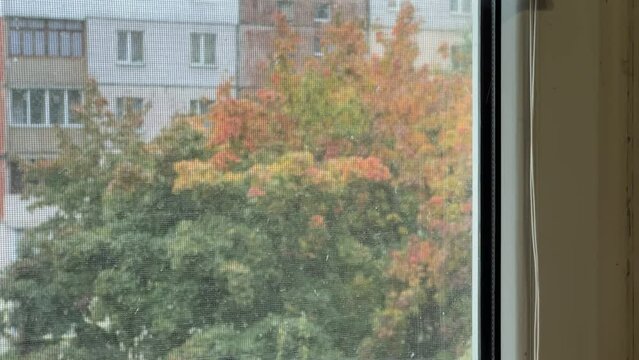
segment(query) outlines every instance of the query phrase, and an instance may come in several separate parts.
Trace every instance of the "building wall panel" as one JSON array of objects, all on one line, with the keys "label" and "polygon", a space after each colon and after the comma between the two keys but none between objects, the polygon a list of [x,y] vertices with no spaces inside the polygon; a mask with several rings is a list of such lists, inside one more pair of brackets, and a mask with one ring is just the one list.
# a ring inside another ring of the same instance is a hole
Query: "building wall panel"
[{"label": "building wall panel", "polygon": [[[417,19],[421,24],[422,29],[427,30],[461,30],[470,29],[472,22],[471,14],[465,14],[455,13],[450,11],[450,0],[426,0],[424,1],[413,1],[412,3],[415,8],[415,15]],[[400,10],[402,1],[396,0],[397,7],[389,7],[389,0],[370,0],[370,17],[372,26],[389,28],[393,26]]]},{"label": "building wall panel", "polygon": [[[318,6],[322,4],[330,4],[332,17],[337,16],[344,20],[359,20],[366,21],[368,13],[366,0],[307,0],[305,1],[292,1],[291,9],[293,17],[289,21],[292,26],[313,26],[320,25],[320,22],[315,21],[315,15]],[[240,24],[265,25],[274,26],[275,13],[277,13],[279,0],[240,0]]]},{"label": "building wall panel", "polygon": [[8,88],[24,88],[35,87],[39,88],[56,87],[68,88],[72,87],[76,88],[85,86],[89,77],[87,73],[85,59],[81,58],[45,57],[18,57],[14,58],[8,58],[6,68],[6,83]]},{"label": "building wall panel", "polygon": [[186,114],[189,112],[190,101],[204,98],[215,99],[216,88],[174,87],[168,87],[118,86],[113,86],[109,85],[99,87],[102,93],[109,103],[112,111],[116,112],[116,102],[118,97],[135,97],[144,99],[145,103],[149,104],[150,108],[142,128],[142,133],[147,141],[158,135],[162,128],[168,126],[175,115]]},{"label": "building wall panel", "polygon": [[[175,86],[214,87],[225,81],[232,81],[235,76],[236,52],[236,26],[140,21],[113,20],[92,18],[87,20],[87,28],[88,72],[99,84],[141,86]],[[117,34],[119,30],[128,31],[142,31],[144,58],[142,65],[132,65],[122,64],[117,61]],[[216,64],[211,67],[195,67],[191,65],[190,35],[195,32],[204,32],[216,34]]]},{"label": "building wall panel", "polygon": [[3,0],[3,5],[0,11],[2,16],[10,16],[83,20],[90,17],[95,17],[117,19],[154,21],[193,22],[236,24],[238,19],[238,0],[95,0]]},{"label": "building wall panel", "polygon": [[[419,53],[415,63],[416,66],[427,65],[441,69],[447,69],[451,67],[450,57],[445,55],[441,52],[443,46],[449,48],[453,46],[462,44],[464,38],[462,32],[453,30],[420,30],[416,35],[414,40],[418,47]],[[382,45],[377,42],[377,37],[380,32],[385,36],[391,36],[391,29],[383,28],[370,33],[369,43],[372,54],[381,55],[384,49]]]},{"label": "building wall panel", "polygon": [[[22,158],[38,158],[44,156],[49,156],[57,154],[58,144],[55,127],[23,127],[7,126],[7,152],[9,158],[17,157]],[[71,133],[74,138],[79,139],[80,129],[76,128],[67,128],[64,130]]]}]

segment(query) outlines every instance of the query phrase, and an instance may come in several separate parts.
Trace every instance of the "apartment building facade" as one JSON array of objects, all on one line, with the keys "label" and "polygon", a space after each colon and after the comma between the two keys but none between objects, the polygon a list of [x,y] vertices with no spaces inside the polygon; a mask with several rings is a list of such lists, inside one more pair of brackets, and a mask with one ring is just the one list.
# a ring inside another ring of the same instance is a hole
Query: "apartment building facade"
[{"label": "apartment building facade", "polygon": [[[23,230],[36,225],[52,215],[53,209],[26,210],[29,202],[20,198],[21,182],[17,160],[34,160],[56,156],[57,149],[54,128],[58,126],[71,133],[80,134],[72,109],[82,101],[82,89],[90,79],[94,79],[115,114],[120,114],[128,102],[137,106],[150,105],[141,133],[149,140],[177,114],[202,113],[214,98],[218,85],[237,78],[237,28],[239,9],[235,0],[114,0],[107,2],[99,0],[3,0],[1,4],[0,57],[0,172],[0,253],[9,258],[15,256],[15,246]],[[7,262],[0,258],[0,265]]]},{"label": "apartment building facade", "polygon": [[299,51],[297,55],[300,60],[306,57],[322,55],[322,38],[325,27],[337,16],[344,21],[351,20],[360,21],[364,27],[368,24],[369,8],[369,0],[306,0],[302,1],[286,0],[240,0],[239,27],[239,50],[240,56],[238,64],[239,73],[238,80],[238,87],[244,92],[250,92],[263,86],[267,80],[267,68],[272,57],[273,50],[273,40],[276,35],[275,26],[275,14],[280,13],[286,17],[289,24],[300,37]]},{"label": "apartment building facade", "polygon": [[[367,32],[372,53],[381,53],[382,49],[375,40],[376,31],[390,32],[402,4],[400,0],[110,0],[0,0],[0,146],[0,249],[14,248],[23,230],[36,225],[52,215],[53,209],[26,210],[29,202],[20,198],[21,182],[17,160],[34,160],[56,156],[57,148],[54,127],[58,126],[74,134],[80,133],[72,109],[82,101],[82,89],[89,79],[94,79],[116,115],[122,113],[126,103],[138,107],[148,104],[150,108],[141,132],[148,139],[153,137],[177,114],[199,114],[205,112],[220,84],[230,81],[236,91],[248,94],[265,85],[275,37],[275,14],[282,13],[300,37],[298,59],[323,55],[322,39],[326,26],[335,18],[358,21]],[[439,50],[443,44],[458,46],[470,29],[470,0],[424,0],[413,2],[422,25],[417,40],[421,50],[418,62],[450,67],[452,61],[441,57]],[[0,254],[0,267],[3,262],[2,256],[14,256],[14,250],[2,250]]]},{"label": "apartment building facade", "polygon": [[[457,67],[455,53],[460,50],[466,41],[470,41],[472,26],[472,0],[421,0],[412,2],[415,9],[415,15],[420,24],[420,28],[415,40],[419,47],[419,55],[416,61],[416,65],[427,65],[444,69],[449,69]],[[409,0],[370,0],[370,18],[371,30],[369,34],[369,42],[372,53],[379,54],[383,53],[383,48],[376,40],[377,33],[389,34],[396,20],[403,3]]]}]

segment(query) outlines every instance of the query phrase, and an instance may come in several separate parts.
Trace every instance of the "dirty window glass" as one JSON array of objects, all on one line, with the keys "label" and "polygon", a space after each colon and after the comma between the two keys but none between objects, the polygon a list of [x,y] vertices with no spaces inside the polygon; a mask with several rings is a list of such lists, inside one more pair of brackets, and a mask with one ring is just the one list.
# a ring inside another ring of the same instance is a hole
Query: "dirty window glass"
[{"label": "dirty window glass", "polygon": [[50,122],[53,124],[63,124],[65,120],[65,111],[64,90],[49,90],[49,106]]},{"label": "dirty window glass", "polygon": [[0,76],[6,88],[0,114],[0,176],[0,359],[131,359],[293,360],[377,359],[470,360],[473,356],[473,226],[473,131],[478,121],[473,116],[473,11],[470,0],[395,1],[381,0],[267,0],[45,1],[3,0],[5,62]]}]

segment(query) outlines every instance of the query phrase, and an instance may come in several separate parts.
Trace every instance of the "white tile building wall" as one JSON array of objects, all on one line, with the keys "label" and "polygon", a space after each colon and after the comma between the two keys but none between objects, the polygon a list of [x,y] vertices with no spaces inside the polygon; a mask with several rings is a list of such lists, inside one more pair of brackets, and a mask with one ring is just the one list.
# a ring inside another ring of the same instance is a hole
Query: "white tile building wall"
[{"label": "white tile building wall", "polygon": [[[234,83],[237,59],[236,29],[235,25],[153,21],[134,21],[114,19],[90,18],[86,21],[88,70],[89,75],[96,80],[102,92],[115,112],[116,101],[117,97],[134,97],[143,99],[152,106],[143,127],[145,137],[149,139],[156,135],[162,127],[166,126],[176,113],[188,113],[190,101],[204,97],[214,99],[217,87],[227,81]],[[117,60],[117,32],[122,30],[127,31],[142,31],[144,59],[141,65],[120,64]],[[210,33],[215,35],[215,64],[209,67],[195,66],[191,64],[190,33]]]}]

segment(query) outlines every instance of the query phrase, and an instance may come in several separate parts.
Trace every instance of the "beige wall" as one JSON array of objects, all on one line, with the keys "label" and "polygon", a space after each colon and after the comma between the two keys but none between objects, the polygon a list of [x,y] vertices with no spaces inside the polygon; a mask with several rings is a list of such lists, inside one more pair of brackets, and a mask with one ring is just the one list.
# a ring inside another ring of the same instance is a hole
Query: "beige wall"
[{"label": "beige wall", "polygon": [[627,276],[630,253],[626,197],[628,149],[626,136],[629,116],[628,70],[628,0],[553,1],[555,9],[540,13],[538,34],[537,107],[538,170],[537,175],[541,294],[541,360],[628,359],[631,351],[631,309],[629,305],[629,280]]},{"label": "beige wall", "polygon": [[[6,129],[7,137],[6,147],[9,157],[16,156],[27,158],[38,158],[44,156],[50,156],[57,153],[58,142],[55,127],[48,127],[10,126]],[[74,138],[79,139],[81,129],[70,127],[63,129],[71,133]]]},{"label": "beige wall", "polygon": [[6,81],[8,86],[21,88],[37,86],[38,87],[81,87],[85,86],[88,79],[86,61],[84,58],[53,58],[41,57],[39,58],[20,57],[6,59]]}]

